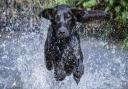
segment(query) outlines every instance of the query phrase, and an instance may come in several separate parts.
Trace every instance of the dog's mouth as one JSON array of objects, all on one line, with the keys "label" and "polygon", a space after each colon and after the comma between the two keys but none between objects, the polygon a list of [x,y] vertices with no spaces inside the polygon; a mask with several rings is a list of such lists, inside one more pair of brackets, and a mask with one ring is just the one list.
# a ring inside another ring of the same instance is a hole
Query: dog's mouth
[{"label": "dog's mouth", "polygon": [[57,37],[59,39],[66,39],[70,37],[68,34],[58,34]]},{"label": "dog's mouth", "polygon": [[60,40],[65,39],[69,38],[69,36],[67,36],[59,35],[58,38],[58,39],[62,39]]},{"label": "dog's mouth", "polygon": [[70,41],[70,37],[63,37],[65,38],[60,38],[58,39],[58,43],[63,44],[64,43],[68,43]]}]

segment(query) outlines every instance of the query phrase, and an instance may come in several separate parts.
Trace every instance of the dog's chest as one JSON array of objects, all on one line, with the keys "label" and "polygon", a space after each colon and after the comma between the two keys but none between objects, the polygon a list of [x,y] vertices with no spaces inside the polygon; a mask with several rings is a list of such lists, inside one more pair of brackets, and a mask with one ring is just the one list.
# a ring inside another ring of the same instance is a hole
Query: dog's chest
[{"label": "dog's chest", "polygon": [[60,58],[58,59],[64,59],[62,60],[67,61],[73,59],[74,59],[73,50],[71,45],[69,44],[67,45],[58,45],[57,48],[59,54],[58,54]]}]

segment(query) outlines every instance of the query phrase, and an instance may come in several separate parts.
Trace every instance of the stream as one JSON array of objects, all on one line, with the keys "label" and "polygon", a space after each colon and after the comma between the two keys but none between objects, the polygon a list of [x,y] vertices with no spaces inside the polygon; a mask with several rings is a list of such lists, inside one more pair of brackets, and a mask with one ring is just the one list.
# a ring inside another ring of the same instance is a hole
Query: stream
[{"label": "stream", "polygon": [[[59,82],[55,81],[53,73],[53,71],[48,71],[45,66],[44,59],[44,45],[46,38],[47,34],[48,24],[49,23],[47,20],[43,20],[40,25],[34,25],[34,27],[30,24],[29,28],[28,25],[24,21],[24,25],[18,24],[16,23],[15,25],[9,26],[3,29],[8,29],[10,30],[5,32],[4,31],[4,30],[0,33],[0,89],[128,89],[128,52],[122,50],[115,45],[112,45],[110,49],[109,50],[107,43],[104,41],[93,38],[87,37],[89,38],[81,38],[81,43],[82,51],[84,55],[84,64],[85,68],[84,70],[84,74],[81,79],[79,84],[77,85],[74,80],[73,81],[72,75],[68,77],[63,81]],[[25,29],[33,29],[32,31],[28,31]],[[19,29],[19,28],[23,30],[19,30]]]}]

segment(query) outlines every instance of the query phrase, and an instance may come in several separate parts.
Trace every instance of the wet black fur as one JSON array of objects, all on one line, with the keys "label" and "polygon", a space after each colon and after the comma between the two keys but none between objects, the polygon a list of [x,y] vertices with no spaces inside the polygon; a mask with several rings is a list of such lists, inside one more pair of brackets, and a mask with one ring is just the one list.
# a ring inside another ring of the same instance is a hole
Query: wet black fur
[{"label": "wet black fur", "polygon": [[49,70],[55,69],[54,70],[54,74],[55,78],[57,81],[61,81],[65,79],[65,77],[71,74],[73,74],[73,77],[77,84],[78,82],[79,84],[80,79],[84,73],[83,56],[80,45],[80,39],[78,34],[76,30],[75,32],[73,29],[75,26],[77,21],[80,22],[84,22],[84,20],[88,20],[91,18],[104,17],[107,15],[103,12],[99,11],[99,15],[96,11],[89,12],[83,11],[85,10],[75,9],[70,7],[66,5],[59,5],[53,8],[48,8],[42,11],[39,15],[41,17],[43,17],[50,20],[51,22],[51,24],[48,30],[47,37],[44,48],[46,68]]}]

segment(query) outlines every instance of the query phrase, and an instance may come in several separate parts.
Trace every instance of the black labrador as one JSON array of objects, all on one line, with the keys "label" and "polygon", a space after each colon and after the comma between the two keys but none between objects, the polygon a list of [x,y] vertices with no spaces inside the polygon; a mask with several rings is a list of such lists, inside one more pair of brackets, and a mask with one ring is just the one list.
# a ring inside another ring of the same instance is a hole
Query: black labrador
[{"label": "black labrador", "polygon": [[83,22],[83,23],[89,20],[94,19],[105,18],[109,15],[102,11],[85,11],[81,9],[78,9],[72,8],[66,5],[59,5],[52,8],[48,8],[43,10],[39,15],[41,17],[43,17],[50,20],[51,21],[51,25],[50,26],[47,34],[47,38],[45,44],[45,51],[44,49],[45,56],[46,69],[50,70],[54,69],[54,76],[56,80],[57,81],[61,81],[65,79],[65,77],[71,74],[73,74],[73,77],[77,84],[78,84],[84,72],[83,57],[83,56],[80,45],[80,39],[78,34],[76,30],[74,30],[72,29],[76,26],[76,22]]}]

